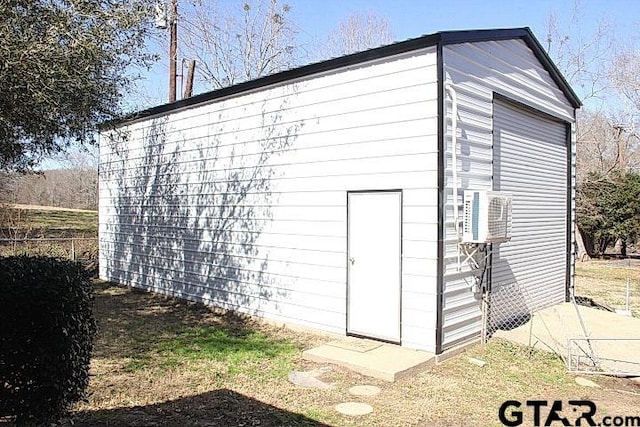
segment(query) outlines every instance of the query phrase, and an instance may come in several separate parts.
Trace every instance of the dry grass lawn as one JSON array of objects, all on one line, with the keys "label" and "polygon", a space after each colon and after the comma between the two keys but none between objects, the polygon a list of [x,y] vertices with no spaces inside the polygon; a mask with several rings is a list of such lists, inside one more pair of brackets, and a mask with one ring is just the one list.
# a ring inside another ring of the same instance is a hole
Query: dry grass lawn
[{"label": "dry grass lawn", "polygon": [[596,260],[576,263],[576,295],[592,298],[596,302],[607,306],[613,309],[626,309],[627,280],[629,281],[630,309],[635,317],[640,317],[640,260],[635,258],[630,260]]},{"label": "dry grass lawn", "polygon": [[[100,327],[93,360],[89,400],[76,407],[64,425],[96,426],[298,426],[399,426],[426,425],[485,426],[500,425],[497,414],[500,403],[509,399],[524,401],[528,399],[592,399],[598,404],[598,415],[640,415],[640,386],[631,380],[600,377],[593,378],[602,388],[585,388],[577,385],[560,360],[551,354],[535,352],[503,341],[493,340],[485,347],[477,346],[418,375],[392,384],[374,380],[334,366],[322,379],[334,383],[336,388],[330,390],[308,389],[293,385],[287,378],[288,371],[311,369],[319,366],[301,360],[301,351],[329,339],[325,336],[277,328],[239,317],[214,313],[201,305],[99,283],[96,287],[96,313]],[[340,415],[333,406],[346,401],[366,402],[374,406],[373,414],[355,418]],[[355,397],[348,394],[349,387],[365,384],[377,385],[383,390],[375,397]],[[488,364],[482,368],[468,362],[468,357],[483,359]]]}]

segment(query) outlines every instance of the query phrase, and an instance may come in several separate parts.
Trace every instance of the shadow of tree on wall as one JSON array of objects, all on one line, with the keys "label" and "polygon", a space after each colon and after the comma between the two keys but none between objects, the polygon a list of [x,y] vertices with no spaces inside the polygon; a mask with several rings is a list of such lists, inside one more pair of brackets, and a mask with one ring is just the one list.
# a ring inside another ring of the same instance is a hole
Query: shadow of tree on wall
[{"label": "shadow of tree on wall", "polygon": [[264,102],[257,136],[246,147],[238,135],[242,130],[236,122],[234,130],[222,111],[206,125],[206,131],[172,129],[168,117],[153,119],[142,132],[142,155],[126,149],[134,135],[127,131],[114,131],[109,143],[119,162],[110,164],[102,171],[105,179],[115,181],[112,220],[105,228],[113,240],[101,242],[106,256],[106,268],[110,280],[171,295],[233,308],[243,308],[253,314],[260,314],[266,302],[282,300],[287,292],[273,286],[273,277],[268,274],[269,254],[261,248],[258,241],[264,228],[270,219],[273,200],[271,181],[276,172],[270,164],[275,157],[291,147],[303,122],[283,126],[281,112],[268,113]]},{"label": "shadow of tree on wall", "polygon": [[228,389],[220,389],[209,392],[151,405],[91,411],[84,411],[74,414],[73,418],[65,421],[62,425],[87,426],[239,426],[325,426],[327,425],[301,415],[284,410]]}]

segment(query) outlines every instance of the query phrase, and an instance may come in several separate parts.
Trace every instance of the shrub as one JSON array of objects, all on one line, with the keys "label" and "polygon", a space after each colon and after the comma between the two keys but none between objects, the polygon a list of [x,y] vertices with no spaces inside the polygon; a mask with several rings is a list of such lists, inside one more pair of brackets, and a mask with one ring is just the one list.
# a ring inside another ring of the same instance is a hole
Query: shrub
[{"label": "shrub", "polygon": [[45,257],[16,256],[0,258],[0,416],[12,416],[21,424],[43,424],[55,421],[73,404],[84,397],[88,386],[90,357],[97,328],[92,310],[93,302],[93,292],[88,276],[81,265],[73,262]]}]

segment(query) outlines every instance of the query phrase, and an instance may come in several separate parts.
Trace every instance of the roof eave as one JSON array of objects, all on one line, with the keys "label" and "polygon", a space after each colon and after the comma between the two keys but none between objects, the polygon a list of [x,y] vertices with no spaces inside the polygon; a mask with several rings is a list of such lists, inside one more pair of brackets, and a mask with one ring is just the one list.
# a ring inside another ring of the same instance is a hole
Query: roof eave
[{"label": "roof eave", "polygon": [[100,124],[100,130],[111,128],[126,123],[162,114],[245,92],[330,71],[412,51],[426,48],[440,44],[446,45],[473,42],[503,40],[520,38],[524,41],[548,72],[574,108],[579,108],[582,104],[579,98],[529,28],[520,28],[473,30],[444,31],[384,46],[303,66],[201,94],[182,100],[157,106]]},{"label": "roof eave", "polygon": [[100,125],[100,129],[106,129],[120,124],[158,115],[245,92],[330,71],[416,50],[436,45],[440,40],[440,33],[429,35],[392,44],[327,60],[287,70],[274,74],[247,81],[223,88],[204,93],[182,100],[153,107],[108,121]]}]

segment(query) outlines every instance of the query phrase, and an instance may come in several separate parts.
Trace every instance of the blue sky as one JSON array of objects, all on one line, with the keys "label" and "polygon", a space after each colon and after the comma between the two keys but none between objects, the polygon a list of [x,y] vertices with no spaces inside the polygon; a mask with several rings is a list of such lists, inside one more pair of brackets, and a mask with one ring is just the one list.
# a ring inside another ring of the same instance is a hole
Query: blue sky
[{"label": "blue sky", "polygon": [[400,40],[443,30],[489,28],[530,26],[543,30],[547,13],[557,9],[557,1],[478,1],[465,0],[421,1],[399,0],[393,1],[369,0],[332,1],[322,2],[305,0],[291,3],[295,9],[302,28],[311,34],[327,34],[339,20],[351,12],[362,10],[369,10],[388,19],[396,36]]},{"label": "blue sky", "polygon": [[353,11],[372,11],[387,18],[396,37],[400,40],[443,30],[518,27],[529,26],[541,41],[546,37],[547,20],[550,14],[554,14],[569,17],[576,3],[582,12],[585,24],[596,24],[598,19],[605,18],[612,20],[626,32],[636,30],[640,21],[640,3],[636,0],[583,0],[577,3],[572,0],[445,0],[438,1],[394,0],[331,0],[323,1],[301,0],[289,0],[301,28],[310,35],[321,36],[326,34],[343,18]]},{"label": "blue sky", "polygon": [[[299,29],[299,43],[310,45],[323,41],[333,29],[353,12],[372,12],[387,19],[394,37],[398,41],[444,30],[524,27],[529,26],[541,43],[546,47],[547,32],[549,16],[555,14],[561,22],[569,22],[576,4],[580,10],[581,28],[567,28],[568,33],[580,32],[587,36],[597,28],[599,20],[605,19],[611,23],[621,43],[635,43],[640,25],[640,0],[582,0],[577,3],[573,0],[421,0],[279,0],[292,6],[291,14]],[[126,103],[135,110],[167,102],[168,92],[168,62],[166,52],[159,51],[162,57],[151,71],[143,73],[143,78],[139,83],[140,90],[128,94]],[[44,161],[42,168],[56,167],[58,161]],[[219,4],[225,5],[243,0],[218,0]],[[188,0],[177,0],[184,3]]]},{"label": "blue sky", "polygon": [[[598,22],[603,19],[613,24],[617,36],[625,42],[635,42],[636,34],[640,28],[640,1],[634,0],[539,0],[447,0],[438,1],[418,0],[279,0],[292,6],[291,16],[299,28],[298,43],[307,46],[321,43],[340,21],[356,11],[372,12],[387,19],[395,40],[403,40],[444,30],[522,27],[530,27],[541,43],[546,47],[547,32],[549,17],[554,14],[560,21],[569,23],[573,10],[577,7],[580,11],[581,24],[578,29],[568,23],[567,33],[579,32],[587,36],[598,27]],[[144,74],[144,80],[140,82],[146,99],[129,99],[131,104],[144,107],[166,102],[168,91],[168,65],[166,52],[160,51],[162,58],[151,71]],[[218,0],[218,4],[226,5],[243,0]]]}]

